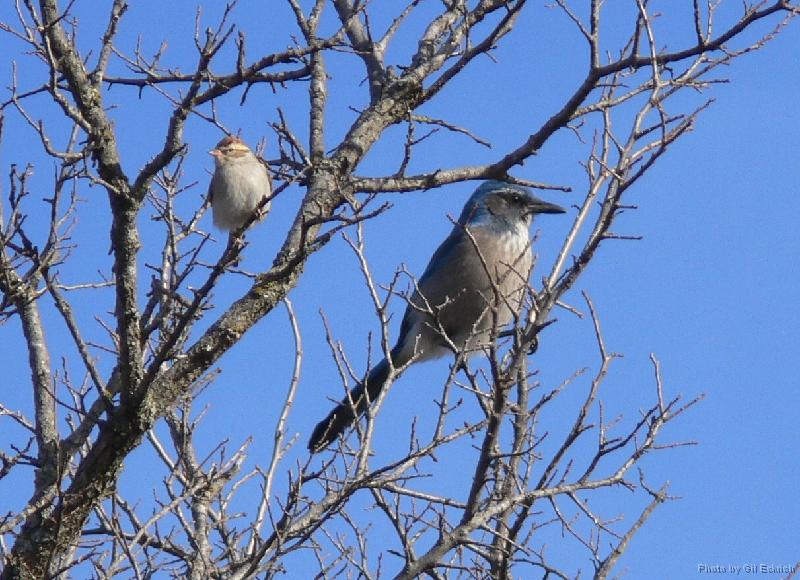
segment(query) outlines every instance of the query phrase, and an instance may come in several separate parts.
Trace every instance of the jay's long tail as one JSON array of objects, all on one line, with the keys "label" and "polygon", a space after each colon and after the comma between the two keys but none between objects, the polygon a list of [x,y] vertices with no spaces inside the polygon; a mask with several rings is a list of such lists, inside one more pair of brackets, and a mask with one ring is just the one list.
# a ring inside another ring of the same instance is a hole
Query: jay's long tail
[{"label": "jay's long tail", "polygon": [[320,451],[326,447],[338,437],[360,416],[366,412],[369,404],[377,399],[389,376],[389,365],[384,358],[369,374],[365,382],[352,389],[347,397],[328,414],[326,418],[317,424],[309,440],[308,449],[313,453]]}]

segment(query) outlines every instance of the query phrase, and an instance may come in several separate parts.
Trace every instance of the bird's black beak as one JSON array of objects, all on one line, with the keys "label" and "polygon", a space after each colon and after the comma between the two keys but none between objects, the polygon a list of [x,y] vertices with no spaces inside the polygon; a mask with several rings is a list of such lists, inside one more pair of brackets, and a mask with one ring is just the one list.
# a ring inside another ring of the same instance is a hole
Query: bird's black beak
[{"label": "bird's black beak", "polygon": [[545,201],[532,196],[528,203],[528,213],[532,215],[535,214],[553,214],[564,213],[567,211],[560,206]]}]

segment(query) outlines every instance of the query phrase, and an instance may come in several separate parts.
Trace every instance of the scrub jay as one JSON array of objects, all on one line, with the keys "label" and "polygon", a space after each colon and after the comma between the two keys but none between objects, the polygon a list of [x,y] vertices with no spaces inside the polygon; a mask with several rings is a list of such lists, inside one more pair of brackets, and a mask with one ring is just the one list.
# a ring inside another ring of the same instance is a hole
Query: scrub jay
[{"label": "scrub jay", "polygon": [[[450,352],[473,351],[485,344],[491,337],[492,329],[507,325],[521,306],[532,265],[529,230],[535,213],[564,213],[564,209],[536,198],[526,187],[488,180],[478,187],[467,202],[451,233],[434,253],[410,300],[402,321],[398,341],[391,351],[391,364],[396,370],[408,364],[440,357]],[[385,359],[372,369],[364,382],[358,385],[314,429],[308,445],[310,451],[317,452],[326,447],[362,414],[370,403],[376,400],[390,374],[390,363]]]}]

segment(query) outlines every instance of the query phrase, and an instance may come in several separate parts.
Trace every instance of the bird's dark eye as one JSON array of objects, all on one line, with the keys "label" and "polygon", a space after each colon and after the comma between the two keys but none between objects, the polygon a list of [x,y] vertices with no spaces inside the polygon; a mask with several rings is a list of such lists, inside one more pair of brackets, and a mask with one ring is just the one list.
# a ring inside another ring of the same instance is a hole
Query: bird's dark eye
[{"label": "bird's dark eye", "polygon": [[510,195],[510,201],[514,204],[515,204],[519,205],[522,201],[522,197],[519,193],[514,193]]}]

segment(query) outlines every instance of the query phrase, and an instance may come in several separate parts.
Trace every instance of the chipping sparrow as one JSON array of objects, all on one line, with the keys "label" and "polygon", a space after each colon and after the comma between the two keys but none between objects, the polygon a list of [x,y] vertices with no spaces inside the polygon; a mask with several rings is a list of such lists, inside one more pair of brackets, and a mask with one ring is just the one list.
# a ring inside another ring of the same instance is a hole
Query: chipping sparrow
[{"label": "chipping sparrow", "polygon": [[[224,137],[209,154],[215,157],[215,170],[210,183],[208,193],[213,212],[213,222],[215,226],[228,231],[238,229],[248,220],[264,197],[271,193],[271,181],[265,165],[242,140],[235,136]],[[259,219],[263,218],[271,206],[268,202],[263,208]]]}]

